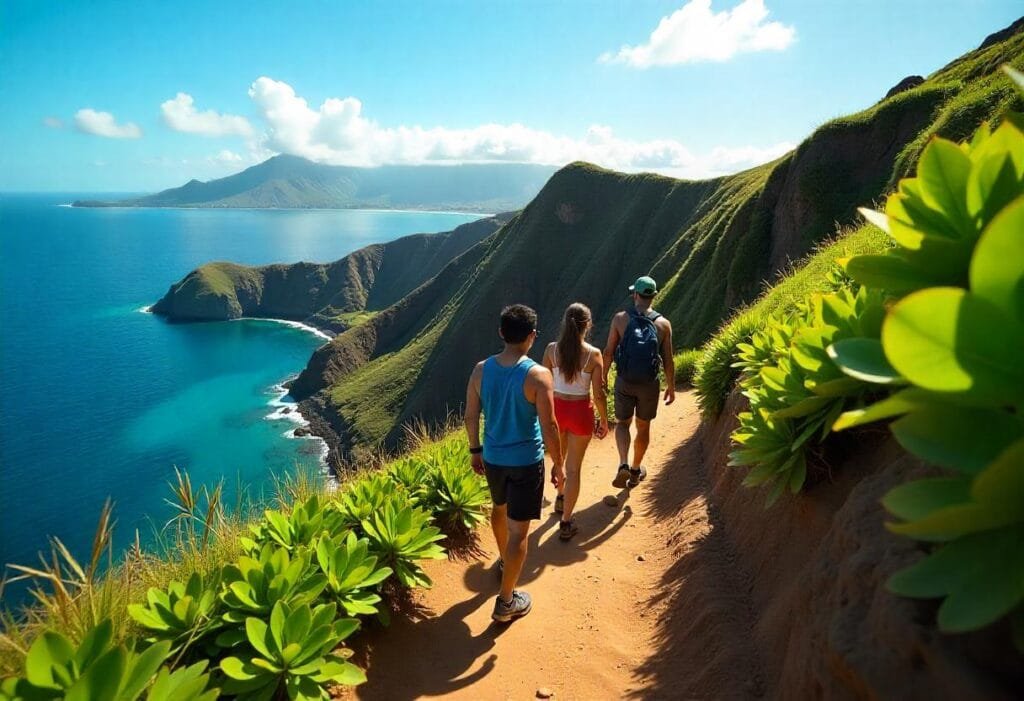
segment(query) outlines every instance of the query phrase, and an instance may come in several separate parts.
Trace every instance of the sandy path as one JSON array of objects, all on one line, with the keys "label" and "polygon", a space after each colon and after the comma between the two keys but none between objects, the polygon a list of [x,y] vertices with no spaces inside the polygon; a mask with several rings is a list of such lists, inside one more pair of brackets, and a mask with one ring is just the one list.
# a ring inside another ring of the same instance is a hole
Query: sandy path
[{"label": "sandy path", "polygon": [[[691,439],[699,421],[692,394],[685,393],[670,407],[662,407],[652,429],[652,444],[647,456],[648,480],[631,493],[610,486],[617,460],[613,436],[592,442],[586,458],[577,519],[581,532],[567,544],[557,539],[557,516],[550,511],[555,490],[548,484],[543,515],[530,535],[530,549],[520,586],[534,597],[531,614],[504,627],[492,624],[490,617],[497,588],[493,539],[488,528],[481,529],[481,552],[458,561],[431,562],[427,569],[435,584],[432,589],[415,593],[415,611],[397,616],[388,630],[366,630],[360,638],[359,662],[368,666],[368,682],[356,691],[357,698],[397,700],[440,696],[469,699],[531,699],[542,686],[555,692],[555,699],[593,699],[745,696],[758,690],[749,683],[756,675],[742,650],[745,620],[729,613],[744,610],[720,575],[729,557],[713,547],[704,549],[706,557],[688,558],[686,554],[714,540],[701,488],[702,472],[686,464],[700,457]],[[602,503],[603,496],[617,494],[617,508]],[[700,591],[684,591],[687,580],[701,584]],[[732,688],[728,680],[735,677],[741,684]]]}]

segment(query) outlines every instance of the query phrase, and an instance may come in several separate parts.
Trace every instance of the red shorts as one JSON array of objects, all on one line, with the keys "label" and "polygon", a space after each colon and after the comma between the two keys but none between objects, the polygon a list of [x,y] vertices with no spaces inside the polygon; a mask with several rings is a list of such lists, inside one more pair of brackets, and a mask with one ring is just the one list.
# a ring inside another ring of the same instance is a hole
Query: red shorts
[{"label": "red shorts", "polygon": [[555,396],[554,401],[554,415],[560,431],[567,431],[575,435],[592,435],[594,430],[594,415],[591,400],[567,400]]}]

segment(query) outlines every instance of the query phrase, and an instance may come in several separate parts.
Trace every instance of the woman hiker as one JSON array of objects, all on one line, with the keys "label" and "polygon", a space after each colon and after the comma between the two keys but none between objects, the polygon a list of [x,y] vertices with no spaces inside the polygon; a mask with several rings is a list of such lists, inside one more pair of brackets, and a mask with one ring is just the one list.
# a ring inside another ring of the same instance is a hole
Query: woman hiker
[{"label": "woman hiker", "polygon": [[[604,361],[600,350],[585,340],[592,327],[592,316],[588,307],[580,303],[573,303],[565,310],[558,342],[547,345],[542,362],[552,372],[554,380],[554,413],[559,432],[561,452],[565,459],[565,478],[558,490],[554,510],[561,515],[559,538],[564,541],[571,539],[578,531],[573,515],[580,492],[581,469],[585,453],[593,435],[602,438],[608,433],[607,407],[604,383]],[[596,428],[591,393],[601,419]]]}]

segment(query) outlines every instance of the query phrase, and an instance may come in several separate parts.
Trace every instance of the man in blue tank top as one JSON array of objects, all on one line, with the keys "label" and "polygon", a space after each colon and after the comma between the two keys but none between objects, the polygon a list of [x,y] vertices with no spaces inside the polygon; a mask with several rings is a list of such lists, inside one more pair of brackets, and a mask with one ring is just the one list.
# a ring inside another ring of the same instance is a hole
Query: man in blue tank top
[{"label": "man in blue tank top", "polygon": [[[517,304],[505,308],[501,313],[499,333],[504,342],[504,351],[476,364],[468,383],[465,420],[473,470],[486,476],[493,504],[491,524],[500,554],[501,586],[492,617],[497,622],[507,622],[530,613],[531,599],[526,592],[515,588],[525,560],[530,521],[540,517],[544,486],[544,446],[548,446],[553,461],[552,480],[558,487],[564,475],[558,432],[554,416],[553,378],[549,370],[526,357],[537,336],[537,314],[532,308]],[[481,411],[485,417],[484,440],[480,442]]]}]

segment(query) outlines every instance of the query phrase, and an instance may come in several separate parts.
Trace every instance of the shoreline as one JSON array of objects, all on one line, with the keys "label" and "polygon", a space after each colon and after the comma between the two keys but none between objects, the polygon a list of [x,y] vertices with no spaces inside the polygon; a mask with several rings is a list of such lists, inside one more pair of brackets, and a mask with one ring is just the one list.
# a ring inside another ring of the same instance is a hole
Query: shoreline
[{"label": "shoreline", "polygon": [[[335,337],[326,331],[315,326],[296,321],[284,319],[259,317],[249,317],[248,316],[225,320],[230,322],[247,321],[261,321],[277,323],[310,333],[326,341],[331,341]],[[153,313],[149,310],[147,313]]]},{"label": "shoreline", "polygon": [[[276,397],[267,403],[273,410],[263,418],[267,420],[289,421],[299,425],[284,432],[284,437],[294,440],[316,440],[320,445],[318,460],[322,473],[327,476],[329,485],[336,483],[337,477],[329,462],[330,446],[326,437],[316,432],[313,421],[303,413],[302,407],[298,401],[284,401],[291,391],[285,386],[300,374],[295,373],[269,388]],[[222,321],[261,321],[277,323],[312,334],[328,342],[334,338],[328,332],[311,325],[296,321],[284,319],[255,317],[240,317]],[[152,305],[147,305],[135,310],[140,313],[153,314]],[[310,432],[306,435],[297,436],[294,431],[298,428],[305,428]],[[283,410],[290,407],[288,413]]]}]

